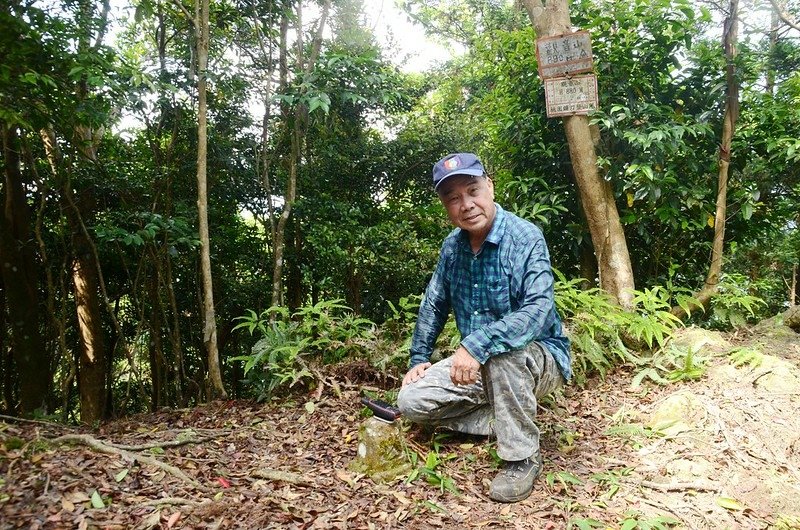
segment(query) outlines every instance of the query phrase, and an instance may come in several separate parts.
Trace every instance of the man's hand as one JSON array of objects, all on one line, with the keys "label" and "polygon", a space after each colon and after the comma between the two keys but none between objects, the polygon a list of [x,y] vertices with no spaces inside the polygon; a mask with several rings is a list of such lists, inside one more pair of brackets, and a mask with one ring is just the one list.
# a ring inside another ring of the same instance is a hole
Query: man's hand
[{"label": "man's hand", "polygon": [[456,385],[465,385],[477,382],[480,371],[480,364],[463,346],[459,346],[452,358],[452,364],[450,370],[450,375],[452,382]]},{"label": "man's hand", "polygon": [[431,366],[431,362],[425,362],[417,365],[410,369],[404,377],[402,384],[402,388],[409,384],[417,381],[423,377],[425,370]]}]

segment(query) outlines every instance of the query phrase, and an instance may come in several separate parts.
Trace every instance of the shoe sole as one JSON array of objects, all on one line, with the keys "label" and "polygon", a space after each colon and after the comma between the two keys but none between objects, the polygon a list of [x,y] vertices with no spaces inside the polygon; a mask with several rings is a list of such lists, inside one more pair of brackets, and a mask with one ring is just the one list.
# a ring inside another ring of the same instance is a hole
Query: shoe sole
[{"label": "shoe sole", "polygon": [[491,499],[497,502],[506,503],[512,503],[519,502],[526,499],[532,494],[533,488],[531,490],[521,495],[513,497],[505,497],[503,498],[490,494],[490,499]]}]

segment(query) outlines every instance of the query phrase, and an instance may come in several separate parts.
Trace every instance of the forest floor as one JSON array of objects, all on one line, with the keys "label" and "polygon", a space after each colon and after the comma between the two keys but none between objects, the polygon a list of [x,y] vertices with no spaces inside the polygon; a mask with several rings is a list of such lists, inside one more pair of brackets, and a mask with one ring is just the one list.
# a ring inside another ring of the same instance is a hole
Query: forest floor
[{"label": "forest floor", "polygon": [[[351,469],[364,416],[358,397],[372,374],[366,365],[342,367],[326,375],[322,390],[289,403],[267,406],[241,401],[218,402],[202,407],[137,415],[84,431],[45,423],[0,422],[0,528],[92,528],[123,529],[180,528],[534,528],[800,528],[800,335],[774,322],[726,336],[687,329],[678,339],[698,345],[698,356],[708,361],[702,378],[666,385],[645,384],[633,389],[634,369],[620,369],[581,388],[572,385],[542,407],[539,416],[545,469],[529,499],[515,504],[496,504],[487,498],[488,483],[497,470],[490,440],[460,437],[436,437],[439,465],[427,475],[453,485],[457,493],[430,484],[424,479],[379,484]],[[425,458],[434,446],[416,427],[406,432],[409,447]],[[749,354],[732,348],[756,347],[765,355]]]}]

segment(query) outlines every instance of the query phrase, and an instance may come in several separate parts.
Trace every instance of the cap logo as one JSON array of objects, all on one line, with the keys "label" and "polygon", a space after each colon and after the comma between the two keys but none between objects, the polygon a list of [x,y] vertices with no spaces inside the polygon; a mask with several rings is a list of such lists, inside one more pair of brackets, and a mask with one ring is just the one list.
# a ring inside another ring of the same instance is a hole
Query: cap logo
[{"label": "cap logo", "polygon": [[459,161],[458,157],[452,157],[444,162],[444,166],[446,170],[451,170],[455,169],[459,167]]}]

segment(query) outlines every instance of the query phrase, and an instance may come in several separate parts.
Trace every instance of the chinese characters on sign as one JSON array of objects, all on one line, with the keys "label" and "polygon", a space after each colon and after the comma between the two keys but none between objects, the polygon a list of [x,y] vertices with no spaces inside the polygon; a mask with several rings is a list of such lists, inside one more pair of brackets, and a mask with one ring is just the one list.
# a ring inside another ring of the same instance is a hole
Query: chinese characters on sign
[{"label": "chinese characters on sign", "polygon": [[568,116],[578,114],[585,114],[597,108],[598,102],[597,79],[594,74],[579,76],[575,76],[571,78],[558,78],[545,80],[546,117]]},{"label": "chinese characters on sign", "polygon": [[570,74],[593,71],[593,60],[590,37],[586,30],[573,33],[536,39],[536,51],[539,74],[543,80]]},{"label": "chinese characters on sign", "polygon": [[536,39],[536,51],[539,73],[545,84],[546,111],[548,117],[566,116],[580,114],[587,114],[598,107],[597,77],[593,74],[573,75],[593,71],[593,60],[590,36],[586,30],[577,32]]}]

